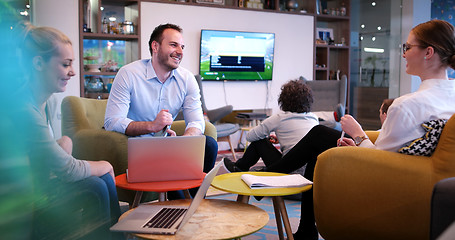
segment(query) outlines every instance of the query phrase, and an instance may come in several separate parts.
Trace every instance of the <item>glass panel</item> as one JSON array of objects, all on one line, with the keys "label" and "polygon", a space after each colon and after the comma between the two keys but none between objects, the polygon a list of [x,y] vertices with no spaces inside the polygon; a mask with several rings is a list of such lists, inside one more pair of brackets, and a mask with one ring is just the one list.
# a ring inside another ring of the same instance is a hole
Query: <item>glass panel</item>
[{"label": "glass panel", "polygon": [[381,126],[378,111],[384,99],[397,97],[399,92],[398,86],[401,58],[400,46],[401,40],[401,1],[385,0],[364,1],[362,0],[352,0],[351,5],[352,14],[351,19],[351,71],[350,94],[350,113],[357,119],[364,129],[371,130],[379,129]]},{"label": "glass panel", "polygon": [[126,41],[118,40],[107,40],[83,39],[84,59],[84,65],[85,71],[96,72],[96,68],[91,68],[93,69],[89,71],[89,67],[97,64],[101,65],[97,67],[97,68],[101,68],[97,71],[108,72],[115,72],[127,62],[125,54],[126,50]]}]

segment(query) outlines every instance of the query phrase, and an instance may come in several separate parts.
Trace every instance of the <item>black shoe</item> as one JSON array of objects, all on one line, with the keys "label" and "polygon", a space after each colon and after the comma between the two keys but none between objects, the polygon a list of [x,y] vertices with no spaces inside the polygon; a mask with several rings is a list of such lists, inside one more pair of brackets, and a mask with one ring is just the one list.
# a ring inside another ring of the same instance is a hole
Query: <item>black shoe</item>
[{"label": "black shoe", "polygon": [[239,168],[234,164],[236,163],[232,161],[228,158],[226,156],[223,160],[223,163],[224,167],[226,170],[227,171],[231,173],[234,172],[243,172],[243,170]]},{"label": "black shoe", "polygon": [[264,172],[266,170],[266,166],[254,166],[252,167],[251,167],[249,171],[254,172]]},{"label": "black shoe", "polygon": [[334,112],[334,117],[336,122],[339,122],[341,119],[345,114],[345,110],[344,106],[340,103],[336,106],[336,108]]},{"label": "black shoe", "polygon": [[252,196],[254,197],[256,201],[260,201],[265,197],[263,196]]}]

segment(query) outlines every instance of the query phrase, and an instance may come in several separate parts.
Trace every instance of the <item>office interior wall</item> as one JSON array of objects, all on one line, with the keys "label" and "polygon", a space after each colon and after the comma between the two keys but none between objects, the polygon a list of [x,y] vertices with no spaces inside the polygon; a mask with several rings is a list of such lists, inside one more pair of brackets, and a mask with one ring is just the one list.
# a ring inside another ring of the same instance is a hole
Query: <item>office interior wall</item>
[{"label": "office interior wall", "polygon": [[274,112],[278,111],[277,98],[282,84],[289,80],[303,76],[308,79],[312,79],[313,63],[313,37],[314,25],[312,16],[276,13],[207,7],[147,2],[142,2],[141,9],[141,40],[142,44],[141,53],[142,58],[150,58],[150,53],[147,45],[151,33],[156,26],[163,23],[174,23],[182,27],[185,44],[184,56],[181,65],[197,75],[199,71],[199,57],[200,33],[201,29],[209,29],[258,32],[270,32],[275,33],[275,53],[273,75],[273,80],[268,82],[210,82],[203,82],[205,99],[208,109],[211,109],[229,104],[234,106],[234,109],[256,109],[271,108]]}]

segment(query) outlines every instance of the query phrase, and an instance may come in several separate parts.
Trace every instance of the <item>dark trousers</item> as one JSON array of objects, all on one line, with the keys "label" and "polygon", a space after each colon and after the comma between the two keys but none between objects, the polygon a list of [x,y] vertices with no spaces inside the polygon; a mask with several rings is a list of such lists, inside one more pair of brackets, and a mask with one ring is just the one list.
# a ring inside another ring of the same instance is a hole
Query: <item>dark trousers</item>
[{"label": "dark trousers", "polygon": [[[337,141],[341,135],[340,131],[321,125],[317,125],[310,130],[305,137],[304,137],[279,161],[277,161],[266,167],[266,171],[272,172],[289,173],[298,169],[307,164],[304,175],[304,177],[312,181],[315,167],[318,155],[326,150],[337,146]],[[313,189],[302,193],[302,200],[300,225],[299,226],[298,233],[307,231],[308,228],[314,228],[314,223],[315,221],[313,207]]]},{"label": "dark trousers", "polygon": [[207,173],[214,167],[217,155],[218,150],[218,146],[217,141],[213,138],[209,136],[206,136],[205,156],[204,159],[204,166],[203,170],[206,174]]},{"label": "dark trousers", "polygon": [[78,239],[123,239],[123,234],[115,233],[111,233],[108,228],[117,222],[120,215],[120,207],[114,182],[112,178],[108,173],[100,177],[91,176],[83,180],[71,183],[55,183],[54,187],[55,191],[51,193],[48,198],[40,198],[40,200],[45,199],[50,201],[43,203],[40,208],[35,211],[34,222],[34,233],[33,239],[62,239],[66,237]]},{"label": "dark trousers", "polygon": [[244,171],[248,171],[250,167],[256,164],[261,157],[266,166],[268,166],[275,162],[280,160],[283,154],[278,150],[276,148],[268,139],[262,139],[253,142],[247,147],[244,154],[242,158],[238,159],[235,163],[237,167]]}]

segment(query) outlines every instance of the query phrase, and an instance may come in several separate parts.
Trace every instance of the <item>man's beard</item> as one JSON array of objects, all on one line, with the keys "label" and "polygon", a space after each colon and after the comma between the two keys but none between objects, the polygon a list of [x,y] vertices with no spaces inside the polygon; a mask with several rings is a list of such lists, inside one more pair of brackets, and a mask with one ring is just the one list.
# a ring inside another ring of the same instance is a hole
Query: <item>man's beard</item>
[{"label": "man's beard", "polygon": [[163,54],[160,52],[158,52],[158,62],[162,64],[166,69],[167,71],[171,71],[179,67],[179,62],[176,67],[174,64],[169,63],[169,60],[173,61],[173,58],[171,56]]}]

